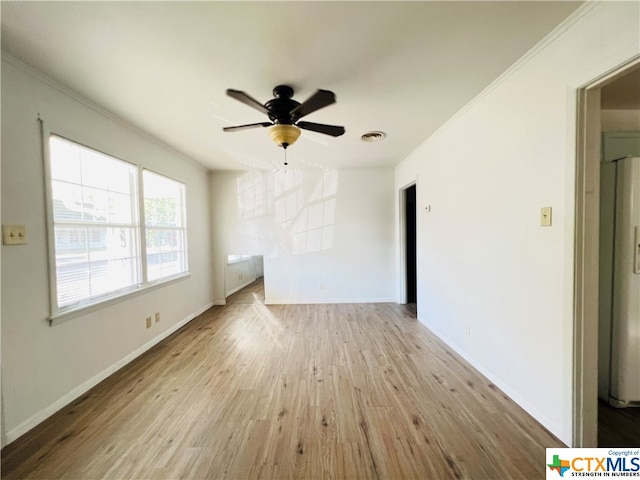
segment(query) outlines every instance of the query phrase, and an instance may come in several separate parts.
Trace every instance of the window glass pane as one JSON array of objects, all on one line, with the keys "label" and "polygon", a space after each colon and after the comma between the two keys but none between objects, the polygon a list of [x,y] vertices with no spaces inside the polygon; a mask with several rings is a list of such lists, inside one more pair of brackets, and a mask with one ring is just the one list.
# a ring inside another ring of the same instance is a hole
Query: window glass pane
[{"label": "window glass pane", "polygon": [[141,284],[138,214],[137,181],[137,168],[133,165],[56,136],[50,136],[50,163],[52,175],[52,201],[54,228],[55,265],[58,309],[79,304],[90,304],[104,296]]},{"label": "window glass pane", "polygon": [[136,285],[137,271],[138,261],[133,258],[123,258],[125,259],[102,261],[92,266],[91,275],[91,290],[92,296],[97,296],[113,292],[114,281],[120,285],[120,289]]},{"label": "window glass pane", "polygon": [[58,284],[58,304],[63,306],[79,302],[87,298],[99,296],[137,284],[139,278],[135,229],[131,228],[91,227],[80,226],[68,228],[56,227],[56,268]]},{"label": "window glass pane", "polygon": [[[182,273],[187,272],[187,260],[186,251],[180,247],[183,242],[177,242],[173,248],[170,246],[165,246],[153,248],[148,248],[147,265],[147,270],[148,280],[152,281]],[[165,237],[172,236],[165,232]]]},{"label": "window glass pane", "polygon": [[117,178],[125,174],[124,180],[126,180],[126,174],[123,170],[123,166],[114,164],[110,161],[113,158],[92,150],[86,149],[82,154],[82,183],[87,186],[92,186],[109,189],[114,183],[122,183],[122,180],[118,182]]},{"label": "window glass pane", "polygon": [[90,296],[89,269],[87,263],[73,265],[69,264],[58,268],[57,272],[58,294],[58,306],[63,307],[75,304]]},{"label": "window glass pane", "polygon": [[144,181],[145,213],[145,220],[147,225],[184,227],[185,222],[183,217],[184,213],[184,185],[179,182],[145,170],[143,175]]},{"label": "window glass pane", "polygon": [[155,229],[146,229],[147,266],[147,273],[149,281],[153,281],[166,276],[169,276],[187,271],[185,242],[184,233],[180,230],[167,230],[153,228]]},{"label": "window glass pane", "polygon": [[134,228],[120,228],[107,227],[103,228],[87,228],[89,259],[92,272],[92,286],[95,290],[96,285],[100,285],[99,292],[114,290],[129,286],[138,283],[138,277],[137,266],[131,264],[131,260],[137,258],[137,252]]},{"label": "window glass pane", "polygon": [[128,195],[111,192],[110,191],[108,200],[109,210],[109,222],[117,224],[129,224],[133,223],[132,198]]},{"label": "window glass pane", "polygon": [[181,213],[182,211],[182,205],[173,201],[172,199],[147,199],[144,204],[148,206],[150,215],[146,223],[149,226],[164,226],[181,227],[183,222]]},{"label": "window glass pane", "polygon": [[82,204],[83,210],[83,220],[86,222],[106,222],[107,220],[109,207],[108,196],[106,191],[95,188],[89,188],[85,187],[83,190],[83,200]]},{"label": "window glass pane", "polygon": [[143,176],[145,219],[146,230],[147,280],[152,281],[187,272],[188,268],[186,245],[186,228],[184,199],[185,195],[185,188],[182,183],[145,170]]},{"label": "window glass pane", "polygon": [[86,235],[86,231],[84,227],[61,227],[55,226],[55,238],[56,258],[58,264],[72,263],[80,261],[87,261],[88,257],[88,252]]},{"label": "window glass pane", "polygon": [[74,222],[82,220],[82,190],[81,186],[59,181],[53,181],[52,186],[54,222]]},{"label": "window glass pane", "polygon": [[144,175],[145,198],[172,199],[177,203],[181,203],[183,194],[184,185],[174,180],[155,173],[145,169]]},{"label": "window glass pane", "polygon": [[76,144],[65,140],[59,137],[53,136],[50,139],[50,154],[51,158],[56,158],[56,161],[50,163],[52,178],[77,184],[81,183],[81,165],[80,152]]},{"label": "window glass pane", "polygon": [[86,231],[83,227],[55,227],[56,268],[58,291],[58,305],[63,306],[75,303],[87,297],[90,291],[89,285],[88,250]]}]

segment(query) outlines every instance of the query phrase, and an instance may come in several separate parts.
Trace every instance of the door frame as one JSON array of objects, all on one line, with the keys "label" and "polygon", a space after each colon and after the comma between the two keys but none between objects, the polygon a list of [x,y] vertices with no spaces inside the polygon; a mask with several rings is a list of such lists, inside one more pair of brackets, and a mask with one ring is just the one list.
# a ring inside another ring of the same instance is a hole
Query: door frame
[{"label": "door frame", "polygon": [[597,447],[598,373],[598,342],[599,256],[600,170],[601,118],[600,97],[601,88],[627,73],[640,62],[640,55],[633,57],[624,63],[592,80],[578,89],[577,98],[575,197],[574,274],[573,365],[573,432],[572,439],[573,447]]}]

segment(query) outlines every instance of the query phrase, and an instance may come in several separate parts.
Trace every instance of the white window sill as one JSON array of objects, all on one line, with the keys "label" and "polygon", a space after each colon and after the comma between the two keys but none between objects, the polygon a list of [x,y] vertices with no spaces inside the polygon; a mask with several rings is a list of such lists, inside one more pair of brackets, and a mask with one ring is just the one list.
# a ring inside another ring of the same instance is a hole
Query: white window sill
[{"label": "white window sill", "polygon": [[104,297],[89,304],[64,308],[48,317],[48,319],[51,327],[67,321],[105,308],[112,305],[151,291],[186,279],[191,277],[191,273],[183,273],[164,279],[152,282],[146,285],[122,292],[118,292]]}]

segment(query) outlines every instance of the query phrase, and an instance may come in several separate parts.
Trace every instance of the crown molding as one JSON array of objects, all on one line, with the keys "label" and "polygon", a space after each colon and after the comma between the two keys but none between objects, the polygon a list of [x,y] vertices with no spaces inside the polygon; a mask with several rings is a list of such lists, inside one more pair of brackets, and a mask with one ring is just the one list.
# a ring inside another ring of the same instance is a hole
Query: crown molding
[{"label": "crown molding", "polygon": [[396,167],[400,167],[413,158],[416,154],[437,137],[447,130],[455,122],[520,70],[527,64],[552,44],[575,24],[603,2],[595,1],[586,1],[562,22],[556,26],[553,30],[544,37],[513,64],[444,123],[423,142],[405,157]]}]

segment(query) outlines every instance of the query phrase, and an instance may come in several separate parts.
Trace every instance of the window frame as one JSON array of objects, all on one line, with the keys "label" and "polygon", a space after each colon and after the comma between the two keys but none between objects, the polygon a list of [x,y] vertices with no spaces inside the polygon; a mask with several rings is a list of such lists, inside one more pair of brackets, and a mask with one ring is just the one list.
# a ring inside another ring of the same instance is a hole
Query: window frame
[{"label": "window frame", "polygon": [[[47,252],[49,303],[49,313],[48,320],[52,326],[76,317],[99,310],[107,306],[149,291],[190,277],[189,232],[187,220],[187,183],[136,162],[132,162],[109,152],[107,148],[90,146],[93,142],[78,140],[79,135],[69,133],[63,128],[51,127],[40,118],[42,151],[44,170],[44,182]],[[52,169],[52,161],[50,147],[50,139],[53,135],[82,147],[132,165],[136,170],[136,204],[137,211],[133,212],[138,222],[133,228],[137,230],[136,260],[140,277],[138,283],[97,296],[86,298],[73,304],[61,307],[58,303],[58,291],[55,233]],[[143,173],[145,169],[182,185],[183,191],[184,241],[185,263],[186,271],[151,281],[147,280],[147,257],[145,231],[146,227],[144,207],[144,192]]]}]

